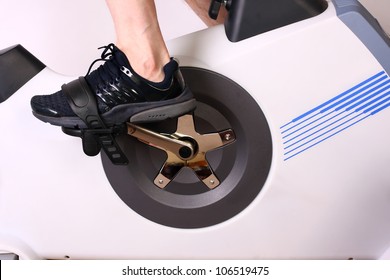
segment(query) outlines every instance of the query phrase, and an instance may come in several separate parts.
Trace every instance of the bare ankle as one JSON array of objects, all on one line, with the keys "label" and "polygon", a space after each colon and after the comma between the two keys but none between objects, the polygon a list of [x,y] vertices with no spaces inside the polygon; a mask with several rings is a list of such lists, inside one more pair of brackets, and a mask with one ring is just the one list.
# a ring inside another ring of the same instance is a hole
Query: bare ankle
[{"label": "bare ankle", "polygon": [[122,50],[126,56],[131,66],[137,74],[146,79],[153,82],[159,82],[163,81],[165,77],[165,72],[164,74],[163,68],[170,60],[169,54],[163,52],[156,54],[152,52],[148,52],[144,50],[134,51],[133,49],[129,50],[117,46]]},{"label": "bare ankle", "polygon": [[135,72],[142,77],[150,81],[155,82],[159,82],[163,81],[165,77],[165,72],[164,74],[163,68],[166,63],[155,63],[155,61],[147,60],[148,61],[143,61],[136,63],[131,62],[131,65]]}]

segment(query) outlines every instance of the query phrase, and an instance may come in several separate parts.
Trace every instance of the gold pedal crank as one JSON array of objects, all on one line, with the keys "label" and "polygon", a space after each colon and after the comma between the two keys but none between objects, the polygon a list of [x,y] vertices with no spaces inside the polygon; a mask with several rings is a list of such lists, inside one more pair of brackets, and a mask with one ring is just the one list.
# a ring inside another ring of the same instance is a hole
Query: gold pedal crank
[{"label": "gold pedal crank", "polygon": [[188,114],[178,118],[176,133],[168,134],[157,133],[139,126],[132,123],[127,123],[128,134],[149,145],[167,152],[167,159],[154,180],[154,184],[160,188],[165,188],[175,177],[184,166],[190,168],[205,185],[210,189],[216,188],[220,183],[212,168],[209,164],[206,158],[206,153],[234,142],[236,138],[233,129],[228,129],[214,133],[200,134],[195,130],[195,126],[193,116]]}]

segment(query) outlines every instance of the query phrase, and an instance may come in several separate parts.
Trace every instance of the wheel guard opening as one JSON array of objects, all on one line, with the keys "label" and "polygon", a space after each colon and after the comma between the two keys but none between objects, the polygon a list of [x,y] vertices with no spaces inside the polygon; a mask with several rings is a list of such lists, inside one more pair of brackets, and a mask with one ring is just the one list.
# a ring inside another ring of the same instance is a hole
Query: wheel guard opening
[{"label": "wheel guard opening", "polygon": [[[128,135],[123,134],[116,136],[116,142],[129,160],[129,165],[115,165],[105,153],[101,153],[103,166],[107,177],[114,190],[126,205],[142,216],[154,222],[167,226],[179,228],[200,228],[214,225],[230,219],[246,208],[259,194],[268,176],[272,157],[272,144],[270,131],[265,117],[257,103],[243,88],[228,78],[204,69],[187,67],[181,69],[186,81],[193,92],[198,102],[197,108],[192,115],[186,115],[177,119],[137,126],[128,123]],[[157,133],[161,141],[172,141],[170,149],[165,145],[151,144],[150,135],[143,135],[143,129]],[[191,166],[194,161],[199,166]]]}]

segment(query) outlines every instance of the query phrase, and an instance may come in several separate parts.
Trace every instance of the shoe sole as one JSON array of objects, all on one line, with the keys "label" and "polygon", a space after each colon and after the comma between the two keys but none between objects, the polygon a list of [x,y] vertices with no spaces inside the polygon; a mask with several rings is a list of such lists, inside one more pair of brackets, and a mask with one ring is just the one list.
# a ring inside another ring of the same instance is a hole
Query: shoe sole
[{"label": "shoe sole", "polygon": [[[127,104],[118,106],[107,112],[100,116],[107,126],[119,125],[128,122],[141,123],[162,121],[167,119],[179,117],[180,116],[193,111],[196,107],[196,100],[193,98],[179,103],[173,99],[165,101],[159,101],[151,103]],[[68,128],[87,128],[86,124],[81,119],[76,116],[70,117],[52,117],[43,115],[33,112],[33,115],[40,120],[46,123],[50,123],[51,125],[60,126]]]},{"label": "shoe sole", "polygon": [[162,121],[167,119],[174,118],[181,116],[194,110],[196,106],[196,99],[192,99],[185,102],[178,104],[159,107],[146,110],[133,115],[129,119],[130,122],[138,123],[145,122],[149,122]]}]

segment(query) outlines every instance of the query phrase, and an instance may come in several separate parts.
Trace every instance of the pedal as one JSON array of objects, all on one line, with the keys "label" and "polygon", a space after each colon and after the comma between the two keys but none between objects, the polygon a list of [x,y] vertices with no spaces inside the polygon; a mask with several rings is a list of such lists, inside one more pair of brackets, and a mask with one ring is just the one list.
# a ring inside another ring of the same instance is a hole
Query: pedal
[{"label": "pedal", "polygon": [[78,137],[82,139],[83,150],[86,155],[95,156],[103,149],[107,156],[114,165],[123,165],[128,164],[128,159],[115,140],[115,136],[126,133],[144,143],[166,152],[167,158],[154,180],[154,184],[163,190],[178,174],[184,167],[190,168],[203,183],[210,189],[216,188],[220,182],[206,158],[206,153],[234,142],[236,138],[233,129],[228,129],[213,133],[201,134],[196,131],[192,115],[185,115],[178,118],[176,132],[169,134],[159,133],[142,127],[133,123],[128,123],[125,125],[104,129],[78,129],[62,127],[62,131],[66,134],[71,136]]},{"label": "pedal", "polygon": [[127,158],[115,140],[115,136],[126,132],[126,126],[124,125],[122,126],[115,126],[111,128],[105,129],[77,129],[62,127],[62,130],[65,134],[76,137],[80,137],[82,140],[82,144],[84,153],[89,156],[96,156],[103,149],[106,154],[113,164],[118,165],[125,165],[129,163]]},{"label": "pedal", "polygon": [[128,134],[149,145],[165,151],[167,155],[167,159],[161,168],[154,180],[155,185],[162,189],[168,185],[184,167],[190,168],[205,185],[210,189],[216,188],[220,182],[206,158],[206,153],[234,142],[236,138],[233,129],[227,129],[216,133],[200,134],[195,130],[194,120],[192,115],[185,115],[178,118],[176,133],[168,134],[157,133],[139,126],[132,123],[127,123],[127,130]]}]

